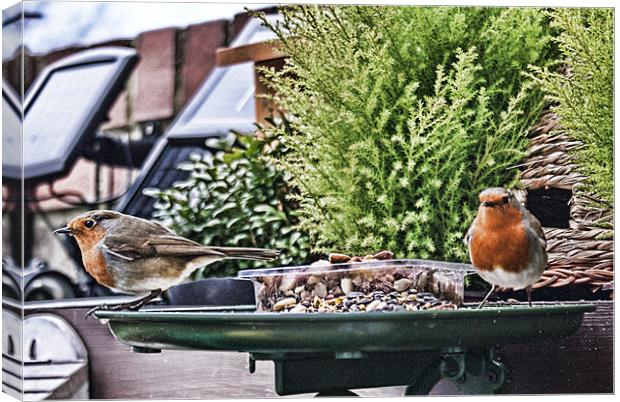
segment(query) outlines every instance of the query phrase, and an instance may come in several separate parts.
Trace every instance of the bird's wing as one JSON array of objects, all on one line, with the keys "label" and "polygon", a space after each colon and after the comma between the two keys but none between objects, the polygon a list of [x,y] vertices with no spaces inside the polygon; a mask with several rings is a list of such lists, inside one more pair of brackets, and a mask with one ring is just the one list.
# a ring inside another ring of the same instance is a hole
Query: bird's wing
[{"label": "bird's wing", "polygon": [[110,253],[120,258],[130,261],[138,259],[156,257],[181,257],[212,256],[215,258],[223,258],[227,256],[223,253],[209,248],[193,241],[184,238],[167,231],[166,234],[151,235],[145,238],[136,237],[130,238],[126,236],[112,235],[106,236],[102,243],[103,247]]},{"label": "bird's wing", "polygon": [[541,224],[539,220],[530,212],[528,210],[524,210],[524,216],[528,223],[527,227],[529,228],[538,239],[540,244],[543,249],[546,249],[547,242],[546,241],[546,237]]},{"label": "bird's wing", "polygon": [[149,257],[154,255],[154,248],[148,244],[147,240],[134,238],[128,239],[127,237],[118,235],[107,235],[100,244],[106,251],[115,256],[128,261]]},{"label": "bird's wing", "polygon": [[218,258],[225,258],[226,254],[209,247],[171,233],[172,234],[154,237],[149,239],[148,243],[155,248],[157,255],[174,256],[212,256]]},{"label": "bird's wing", "polygon": [[474,231],[475,225],[475,220],[474,220],[467,231],[465,237],[463,238],[463,242],[468,248]]}]

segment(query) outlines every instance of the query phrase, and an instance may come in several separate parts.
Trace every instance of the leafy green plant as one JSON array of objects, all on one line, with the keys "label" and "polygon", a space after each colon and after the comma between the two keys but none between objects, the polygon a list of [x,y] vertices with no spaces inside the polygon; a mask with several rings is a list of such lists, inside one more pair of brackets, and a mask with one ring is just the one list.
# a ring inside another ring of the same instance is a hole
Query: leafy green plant
[{"label": "leafy green plant", "polygon": [[[291,190],[285,181],[282,173],[278,171],[265,159],[265,155],[281,154],[287,151],[268,135],[252,136],[232,134],[223,139],[209,139],[206,147],[217,150],[214,154],[194,155],[179,168],[190,172],[189,179],[174,184],[172,188],[166,190],[150,189],[145,193],[156,198],[154,217],[180,234],[203,244],[223,246],[272,248],[283,251],[277,261],[266,263],[272,265],[302,264],[309,259],[309,245],[307,236],[296,230],[297,217],[294,205],[285,198]],[[198,276],[234,276],[239,269],[266,267],[265,262],[235,260],[212,264],[199,271]]]},{"label": "leafy green plant", "polygon": [[525,131],[535,120],[542,109],[542,95],[525,80],[522,73],[529,64],[543,66],[555,55],[550,42],[548,21],[540,9],[385,7],[333,7],[302,6],[283,9],[284,21],[268,26],[276,33],[289,57],[282,71],[266,71],[267,81],[278,95],[275,100],[288,112],[293,130],[269,129],[289,150],[288,154],[272,158],[278,167],[290,176],[291,183],[300,192],[291,196],[300,206],[300,228],[309,234],[315,251],[335,250],[362,255],[381,249],[390,249],[400,256],[464,261],[468,257],[461,240],[475,213],[478,192],[486,187],[515,184],[517,169],[508,169],[519,162],[526,148]]},{"label": "leafy green plant", "polygon": [[534,76],[539,80],[553,105],[553,110],[559,115],[562,128],[572,137],[582,142],[584,146],[574,150],[579,169],[588,177],[583,190],[596,193],[610,209],[613,205],[613,118],[614,106],[613,75],[614,39],[613,35],[614,9],[586,8],[556,9],[549,13],[552,20],[551,25],[559,31],[559,35],[555,38],[561,52],[561,56],[554,68],[533,67]]}]

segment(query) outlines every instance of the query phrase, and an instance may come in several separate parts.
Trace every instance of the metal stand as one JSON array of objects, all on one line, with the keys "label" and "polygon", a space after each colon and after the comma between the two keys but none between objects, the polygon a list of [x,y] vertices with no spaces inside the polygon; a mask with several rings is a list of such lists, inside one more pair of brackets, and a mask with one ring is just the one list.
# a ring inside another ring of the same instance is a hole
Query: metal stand
[{"label": "metal stand", "polygon": [[485,394],[493,394],[500,391],[505,382],[507,371],[505,365],[496,359],[494,348],[490,347],[485,349],[467,351],[457,348],[442,353],[441,360],[436,372],[428,373],[428,377],[409,386],[404,395],[414,395],[427,394],[439,380],[444,379],[453,383],[457,389],[457,394],[462,395]]},{"label": "metal stand", "polygon": [[275,388],[278,395],[287,395],[316,392],[318,396],[355,395],[350,389],[405,385],[409,385],[404,395],[427,395],[439,380],[445,379],[455,384],[458,394],[492,394],[498,392],[505,381],[507,369],[494,355],[494,348],[467,351],[459,347],[441,351],[366,353],[353,352],[330,354],[289,353],[273,354],[250,353],[250,373],[255,369],[255,360],[273,360],[275,368]]}]

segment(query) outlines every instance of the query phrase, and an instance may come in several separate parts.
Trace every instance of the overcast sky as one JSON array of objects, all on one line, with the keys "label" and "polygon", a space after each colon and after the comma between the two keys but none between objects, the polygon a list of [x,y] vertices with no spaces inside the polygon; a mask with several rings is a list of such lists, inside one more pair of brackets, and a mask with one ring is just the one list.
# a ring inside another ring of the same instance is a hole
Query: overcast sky
[{"label": "overcast sky", "polygon": [[[118,38],[131,38],[144,31],[171,26],[181,27],[205,21],[223,18],[231,19],[236,13],[242,12],[246,6],[251,9],[266,7],[270,4],[216,3],[154,3],[132,2],[123,3],[97,2],[31,1],[24,1],[24,10],[38,11],[42,13],[43,18],[27,21],[24,31],[24,42],[31,53],[47,53],[52,50],[80,44],[86,45]],[[15,48],[10,39],[13,36],[13,44],[18,40],[19,24],[13,24],[3,28],[3,60],[10,56]]]}]

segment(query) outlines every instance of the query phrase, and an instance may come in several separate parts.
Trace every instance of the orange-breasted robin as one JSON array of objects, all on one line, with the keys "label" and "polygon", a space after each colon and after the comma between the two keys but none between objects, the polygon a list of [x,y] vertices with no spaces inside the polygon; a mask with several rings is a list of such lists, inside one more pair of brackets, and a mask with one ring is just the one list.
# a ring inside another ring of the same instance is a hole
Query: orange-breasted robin
[{"label": "orange-breasted robin", "polygon": [[53,231],[57,234],[64,234],[74,237],[80,249],[85,269],[96,281],[106,287],[126,293],[145,296],[137,300],[110,308],[103,306],[93,309],[89,314],[98,309],[138,309],[147,302],[159,296],[163,290],[180,283],[196,269],[219,260],[230,259],[271,260],[278,256],[279,252],[274,250],[255,248],[242,248],[206,246],[180,236],[158,223],[108,210],[95,210],[87,212],[72,219],[66,227]]},{"label": "orange-breasted robin", "polygon": [[464,240],[468,247],[470,257],[472,264],[482,278],[491,284],[492,288],[478,307],[482,307],[496,286],[516,289],[526,289],[528,301],[531,307],[531,287],[541,276],[547,264],[546,239],[539,220],[526,209],[514,196],[511,191],[503,188],[489,188],[480,193],[479,198],[481,203],[476,217],[469,229]]}]

